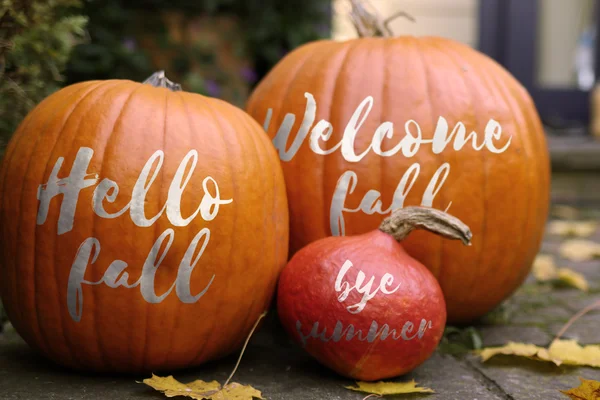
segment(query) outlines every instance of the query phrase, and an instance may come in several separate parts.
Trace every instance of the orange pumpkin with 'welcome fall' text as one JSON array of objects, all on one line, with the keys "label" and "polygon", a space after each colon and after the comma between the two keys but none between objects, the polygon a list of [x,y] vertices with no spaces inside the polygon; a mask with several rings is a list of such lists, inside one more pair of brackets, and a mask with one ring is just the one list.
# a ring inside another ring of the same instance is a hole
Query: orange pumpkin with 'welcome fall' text
[{"label": "orange pumpkin with 'welcome fall' text", "polygon": [[[468,46],[444,38],[399,36],[395,37],[363,37],[346,41],[323,40],[302,46],[285,57],[260,83],[247,104],[247,111],[264,126],[278,149],[284,170],[290,207],[290,249],[292,255],[307,244],[326,236],[362,234],[376,228],[383,216],[400,207],[420,204],[448,211],[471,227],[474,235],[473,248],[468,251],[458,244],[444,241],[428,232],[417,232],[403,243],[408,253],[429,268],[438,279],[444,293],[450,322],[467,322],[488,312],[516,289],[525,280],[540,245],[549,205],[549,159],[542,124],[529,94],[507,71],[493,60]],[[363,15],[359,29],[382,34],[385,30]]]},{"label": "orange pumpkin with 'welcome fall' text", "polygon": [[196,365],[227,354],[239,348],[258,317],[270,304],[279,274],[287,259],[288,211],[282,172],[275,151],[258,124],[242,111],[222,101],[180,91],[159,73],[146,84],[122,80],[94,81],[72,85],[48,97],[27,116],[9,144],[0,172],[0,294],[10,320],[26,342],[61,364],[76,368],[115,372],[161,371]]}]

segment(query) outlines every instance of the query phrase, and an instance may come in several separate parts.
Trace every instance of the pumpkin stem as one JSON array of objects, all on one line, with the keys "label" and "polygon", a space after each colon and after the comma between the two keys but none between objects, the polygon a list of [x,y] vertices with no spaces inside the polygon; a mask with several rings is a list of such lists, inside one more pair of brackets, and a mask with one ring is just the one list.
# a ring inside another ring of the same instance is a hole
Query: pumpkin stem
[{"label": "pumpkin stem", "polygon": [[182,89],[181,85],[173,82],[166,78],[165,72],[161,70],[153,74],[142,83],[149,84],[155,87],[159,87],[166,88],[172,91],[181,91]]},{"label": "pumpkin stem", "polygon": [[418,228],[427,230],[434,233],[453,240],[460,240],[466,245],[471,245],[472,234],[468,226],[457,218],[446,213],[432,208],[420,207],[411,207],[401,208],[393,212],[388,218],[384,219],[379,228],[383,232],[393,236],[396,240],[400,241],[407,237],[409,233]]},{"label": "pumpkin stem", "polygon": [[350,12],[350,16],[355,27],[360,37],[393,37],[394,35],[389,25],[394,20],[401,16],[406,18],[415,23],[415,18],[402,10],[383,20],[377,12],[369,12],[363,3],[363,0],[350,0],[352,8]]}]

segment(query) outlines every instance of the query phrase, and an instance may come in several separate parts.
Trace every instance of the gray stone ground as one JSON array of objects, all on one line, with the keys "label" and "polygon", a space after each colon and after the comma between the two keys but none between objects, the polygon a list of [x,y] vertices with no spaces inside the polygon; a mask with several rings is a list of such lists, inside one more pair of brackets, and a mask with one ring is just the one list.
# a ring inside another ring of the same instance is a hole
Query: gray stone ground
[{"label": "gray stone ground", "polygon": [[[463,327],[463,332],[449,336],[434,356],[410,374],[397,380],[402,381],[414,378],[419,384],[433,388],[438,393],[433,395],[403,395],[406,399],[437,398],[448,400],[490,400],[494,399],[539,400],[566,399],[559,391],[578,386],[580,377],[600,380],[600,369],[565,367],[501,355],[483,364],[475,355],[464,351],[471,341]],[[162,395],[135,381],[145,377],[96,376],[76,373],[55,366],[30,350],[9,327],[0,337],[0,399],[160,399]],[[237,382],[252,385],[263,392],[264,397],[274,400],[283,399],[363,399],[364,395],[346,390],[344,386],[352,382],[338,377],[319,365],[290,342],[278,324],[275,315],[271,315],[264,328],[253,338],[235,378]],[[475,326],[485,346],[503,345],[508,341],[522,341],[546,346],[571,315],[594,301],[600,299],[600,260],[582,263],[573,263],[557,258],[558,265],[569,265],[587,276],[592,288],[589,293],[537,283],[531,278],[511,299]],[[196,369],[174,374],[183,382],[197,379],[225,381],[235,362],[234,356]],[[574,325],[565,336],[587,344],[600,343],[600,310],[587,315]],[[547,235],[542,248],[543,253],[556,253],[561,239]],[[593,239],[600,242],[600,228]],[[594,211],[593,217],[600,215],[600,208]]]},{"label": "gray stone ground", "polygon": [[[559,392],[579,385],[578,377],[600,380],[600,369],[567,367],[501,355],[483,364],[475,354],[466,351],[479,336],[485,346],[503,345],[508,341],[518,341],[547,345],[569,317],[585,306],[600,299],[600,260],[581,263],[575,263],[557,258],[558,266],[569,266],[587,276],[592,288],[589,293],[537,283],[531,278],[504,304],[471,329],[463,328],[445,339],[438,351],[424,364],[398,381],[414,379],[421,385],[433,388],[438,393],[431,395],[405,395],[392,398],[420,399],[425,398],[452,400],[494,400],[498,399],[535,400],[568,399]],[[10,328],[0,334],[0,399],[72,399],[107,400],[118,399],[147,400],[164,398],[161,394],[135,381],[146,377],[97,376],[65,370],[40,357],[26,346]],[[252,339],[234,380],[243,384],[250,384],[262,391],[264,398],[275,400],[283,399],[362,400],[366,395],[349,391],[343,387],[353,382],[338,377],[318,364],[288,340],[278,324],[275,315],[270,315],[266,324]],[[583,210],[584,217],[600,219],[600,180],[597,173],[580,174],[578,178],[556,174],[554,180],[554,201],[559,202],[566,201],[584,206],[594,205],[591,209]],[[233,356],[195,369],[174,374],[184,383],[196,379],[225,381],[237,358]],[[600,344],[600,310],[595,310],[573,325],[564,337],[577,339],[583,344]],[[556,255],[561,238],[547,235],[541,252]],[[593,238],[600,243],[600,228]]]}]

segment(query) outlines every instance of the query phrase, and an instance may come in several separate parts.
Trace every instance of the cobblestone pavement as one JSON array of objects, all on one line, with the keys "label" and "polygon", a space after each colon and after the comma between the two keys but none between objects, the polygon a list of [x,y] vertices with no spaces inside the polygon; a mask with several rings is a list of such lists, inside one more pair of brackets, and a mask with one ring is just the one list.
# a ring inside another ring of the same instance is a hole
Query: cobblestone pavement
[{"label": "cobblestone pavement", "polygon": [[[436,398],[447,400],[490,400],[494,399],[539,400],[568,399],[559,392],[579,385],[578,377],[600,380],[600,369],[567,367],[507,356],[498,356],[483,364],[475,354],[461,351],[465,332],[481,337],[484,346],[500,345],[513,341],[547,345],[570,317],[585,306],[600,299],[600,260],[576,263],[556,258],[558,266],[568,266],[585,275],[592,289],[587,293],[569,288],[560,288],[538,283],[531,277],[511,298],[472,329],[456,333],[461,341],[445,343],[433,357],[407,376],[401,377],[399,381],[414,379],[421,385],[433,388],[438,393],[433,395],[405,395],[397,398],[413,399]],[[0,399],[159,399],[164,397],[135,381],[146,377],[127,377],[97,376],[77,373],[59,368],[35,354],[10,329],[0,336]],[[340,378],[319,365],[289,341],[277,322],[275,315],[270,315],[266,324],[252,340],[234,380],[258,388],[266,399],[320,399],[324,400],[363,399],[364,395],[349,391],[343,387],[351,381]],[[583,317],[570,328],[564,337],[576,339],[583,344],[600,344],[600,309]],[[183,382],[197,379],[225,381],[237,358],[233,357],[174,375]],[[547,235],[542,248],[543,253],[556,255],[562,238]],[[589,211],[591,217],[600,217],[599,209]],[[592,239],[600,243],[600,228]]]}]

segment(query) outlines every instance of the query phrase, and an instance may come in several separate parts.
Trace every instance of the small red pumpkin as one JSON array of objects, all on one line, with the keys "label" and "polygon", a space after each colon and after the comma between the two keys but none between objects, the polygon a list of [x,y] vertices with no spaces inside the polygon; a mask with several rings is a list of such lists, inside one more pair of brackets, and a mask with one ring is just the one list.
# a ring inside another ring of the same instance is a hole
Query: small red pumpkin
[{"label": "small red pumpkin", "polygon": [[260,126],[243,111],[223,101],[181,91],[158,72],[145,84],[124,80],[92,81],[69,86],[48,97],[29,114],[10,142],[0,172],[0,294],[9,317],[24,340],[50,358],[68,367],[113,372],[134,372],[168,370],[196,365],[228,354],[240,347],[255,321],[271,302],[280,272],[287,260],[288,214],[283,177],[275,151]]},{"label": "small red pumpkin", "polygon": [[430,357],[442,337],[446,321],[446,306],[439,283],[428,269],[408,254],[398,242],[416,227],[423,228],[443,236],[470,244],[471,234],[469,228],[456,218],[437,210],[420,207],[407,207],[396,211],[382,223],[379,229],[362,235],[324,238],[310,244],[296,253],[282,272],[278,289],[278,312],[283,325],[292,337],[320,362],[344,376],[366,381],[390,378],[410,371]]}]

